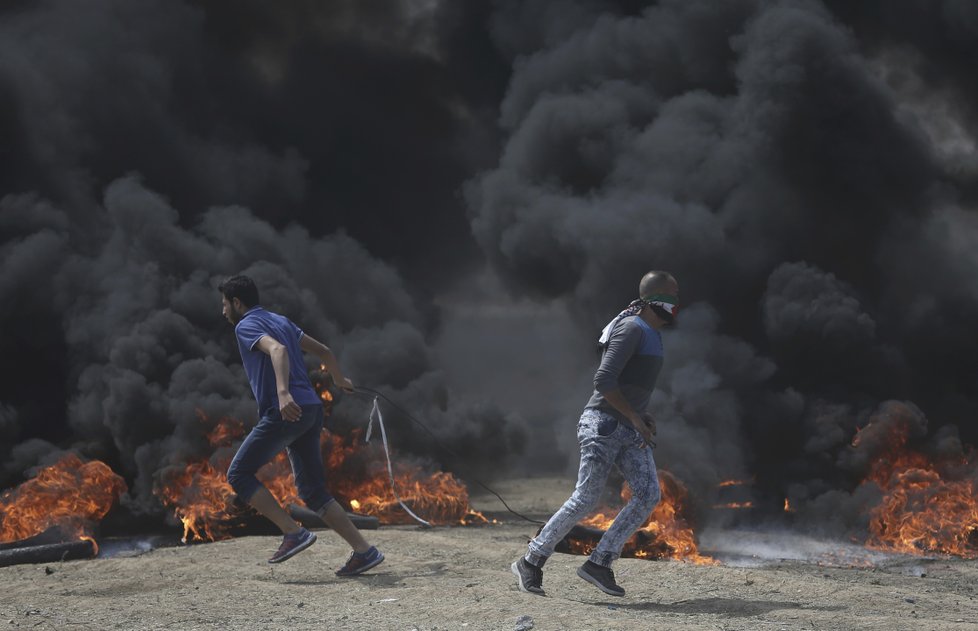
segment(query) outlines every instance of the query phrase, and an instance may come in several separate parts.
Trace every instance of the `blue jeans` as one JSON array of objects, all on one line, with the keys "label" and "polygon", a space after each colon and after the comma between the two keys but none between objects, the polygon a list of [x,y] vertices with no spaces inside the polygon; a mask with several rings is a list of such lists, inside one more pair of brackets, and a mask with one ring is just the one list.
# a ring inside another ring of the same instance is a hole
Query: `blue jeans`
[{"label": "blue jeans", "polygon": [[652,449],[645,444],[636,430],[608,413],[586,408],[578,424],[578,439],[581,451],[581,459],[577,484],[574,492],[529,544],[526,560],[541,567],[570,529],[593,510],[601,495],[612,466],[617,465],[628,483],[632,494],[628,503],[623,507],[590,556],[592,562],[607,567],[618,558],[625,543],[646,520],[660,498],[660,489]]},{"label": "blue jeans", "polygon": [[241,500],[248,501],[262,485],[255,475],[259,469],[273,459],[283,448],[287,450],[299,495],[308,508],[317,512],[333,500],[325,485],[325,471],[320,448],[320,436],[323,424],[323,408],[320,404],[301,405],[302,413],[296,422],[284,421],[277,409],[267,413],[250,432],[239,448],[229,467],[227,474],[228,481]]}]

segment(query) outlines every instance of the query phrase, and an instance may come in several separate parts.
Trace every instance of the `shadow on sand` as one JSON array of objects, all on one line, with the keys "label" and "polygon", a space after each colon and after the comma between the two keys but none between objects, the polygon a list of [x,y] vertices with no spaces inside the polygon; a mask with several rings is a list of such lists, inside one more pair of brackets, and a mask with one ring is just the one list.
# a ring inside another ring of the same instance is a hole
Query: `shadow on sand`
[{"label": "shadow on sand", "polygon": [[846,608],[841,606],[820,607],[804,606],[799,603],[782,601],[750,600],[731,598],[702,598],[677,601],[672,603],[656,603],[652,602],[632,603],[617,601],[601,601],[594,604],[614,608],[641,611],[651,611],[667,613],[690,614],[711,614],[724,615],[732,617],[750,617],[769,613],[773,611],[787,609],[827,611],[838,611]]}]

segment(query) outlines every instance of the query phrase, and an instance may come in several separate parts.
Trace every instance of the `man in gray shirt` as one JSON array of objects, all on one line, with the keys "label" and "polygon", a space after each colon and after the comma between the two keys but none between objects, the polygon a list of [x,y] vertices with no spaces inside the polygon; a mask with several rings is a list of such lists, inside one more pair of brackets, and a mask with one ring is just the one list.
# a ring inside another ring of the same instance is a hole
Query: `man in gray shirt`
[{"label": "man in gray shirt", "polygon": [[557,544],[573,526],[590,512],[598,501],[612,466],[617,466],[627,480],[632,496],[603,536],[589,558],[577,571],[579,576],[610,595],[623,596],[625,592],[615,581],[611,565],[619,556],[625,543],[645,521],[661,497],[651,444],[656,431],[654,420],[646,410],[663,362],[663,347],[659,329],[674,322],[678,306],[678,284],[670,273],[652,270],[641,279],[639,297],[605,327],[599,341],[603,349],[602,360],[593,380],[595,388],[579,421],[577,432],[581,453],[578,481],[574,492],[529,544],[527,553],[511,565],[522,591],[543,595],[542,568]]}]

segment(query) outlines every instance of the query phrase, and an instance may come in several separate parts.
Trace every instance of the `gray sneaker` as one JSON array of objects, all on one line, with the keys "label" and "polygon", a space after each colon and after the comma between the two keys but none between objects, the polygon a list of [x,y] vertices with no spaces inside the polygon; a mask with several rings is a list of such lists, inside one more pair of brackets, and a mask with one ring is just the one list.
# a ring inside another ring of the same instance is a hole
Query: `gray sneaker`
[{"label": "gray sneaker", "polygon": [[624,596],[625,590],[618,585],[615,580],[614,574],[610,567],[605,567],[594,563],[588,559],[583,565],[578,568],[577,573],[581,578],[594,585],[607,594],[615,596]]},{"label": "gray sneaker", "polygon": [[518,586],[521,591],[541,595],[545,595],[542,585],[543,574],[542,569],[527,562],[525,558],[521,556],[518,560],[512,563],[511,568],[513,573],[518,579]]}]

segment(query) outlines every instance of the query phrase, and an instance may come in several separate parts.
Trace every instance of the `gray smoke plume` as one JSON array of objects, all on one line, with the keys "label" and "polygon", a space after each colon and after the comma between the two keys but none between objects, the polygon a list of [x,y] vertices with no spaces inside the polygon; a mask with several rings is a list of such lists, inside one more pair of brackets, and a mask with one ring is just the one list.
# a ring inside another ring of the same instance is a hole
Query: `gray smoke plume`
[{"label": "gray smoke plume", "polygon": [[[211,455],[203,435],[223,416],[252,420],[256,410],[239,362],[231,328],[220,315],[220,297],[215,288],[223,276],[240,271],[253,276],[263,291],[262,304],[288,314],[311,334],[329,342],[343,358],[351,375],[386,389],[433,424],[446,444],[472,452],[476,467],[482,458],[467,445],[474,432],[487,453],[508,453],[518,435],[505,411],[457,403],[447,392],[442,375],[432,366],[423,318],[396,271],[370,256],[361,245],[342,233],[318,239],[296,224],[278,231],[243,207],[218,207],[205,212],[192,228],[179,226],[179,214],[161,195],[147,189],[137,177],[115,180],[105,191],[101,212],[105,221],[102,246],[92,255],[67,251],[55,267],[50,298],[63,316],[64,340],[74,361],[75,386],[67,407],[67,422],[78,450],[120,465],[123,473],[131,475],[130,493],[136,505],[147,511],[154,509],[153,486],[161,469]],[[353,401],[338,407],[335,423],[362,424],[366,418],[365,404]],[[404,439],[400,444],[419,453],[436,454],[424,441]],[[8,432],[17,411],[5,405],[3,429]],[[202,423],[198,410],[211,420]]]},{"label": "gray smoke plume", "polygon": [[[500,109],[500,126],[506,138],[497,166],[470,180],[466,188],[474,234],[498,274],[520,295],[565,301],[583,331],[595,331],[635,295],[638,278],[649,269],[668,269],[678,277],[684,304],[679,328],[666,334],[666,365],[652,406],[660,418],[659,464],[691,484],[700,505],[711,502],[722,479],[752,476],[753,499],[774,512],[788,495],[817,507],[809,517],[850,529],[856,520],[842,517],[872,503],[873,489],[858,484],[867,447],[850,454],[855,428],[891,413],[891,399],[904,399],[951,450],[976,439],[972,419],[978,401],[968,385],[978,373],[975,335],[965,332],[978,310],[972,279],[975,272],[975,91],[962,60],[974,58],[974,12],[963,3],[860,5],[811,1],[725,3],[667,0],[643,6],[606,3],[536,3],[533,14],[562,16],[542,26],[497,22],[496,41],[514,60],[513,73]],[[523,15],[513,2],[500,15]],[[934,59],[956,60],[938,69]],[[919,432],[910,445],[924,448]]]},{"label": "gray smoke plume", "polygon": [[[321,3],[193,2],[51,2],[4,4],[0,29],[0,265],[0,350],[18,362],[0,384],[1,487],[63,448],[104,459],[128,478],[135,508],[158,510],[150,491],[159,472],[205,454],[207,425],[226,415],[252,419],[254,407],[214,288],[222,276],[243,271],[257,278],[267,307],[282,311],[335,348],[358,382],[381,388],[430,426],[460,457],[441,452],[398,411],[387,410],[395,444],[445,464],[513,474],[574,468],[573,423],[587,397],[598,330],[636,294],[638,278],[651,269],[669,269],[680,279],[683,306],[678,327],[665,333],[667,359],[652,406],[659,419],[658,463],[688,484],[700,515],[721,498],[720,480],[747,479],[754,504],[777,512],[787,497],[810,522],[836,534],[862,528],[860,511],[879,495],[861,480],[872,457],[870,434],[854,449],[856,430],[902,417],[918,429],[908,445],[935,455],[961,454],[975,441],[978,295],[973,280],[978,274],[978,90],[972,80],[978,23],[973,3],[730,0]],[[346,396],[336,407],[337,428],[363,423],[370,401]]]},{"label": "gray smoke plume", "polygon": [[[67,448],[107,462],[128,480],[132,509],[154,513],[161,508],[152,491],[162,471],[211,455],[205,433],[225,415],[253,423],[255,408],[215,286],[224,276],[241,272],[256,278],[265,307],[284,313],[336,350],[356,382],[383,390],[428,424],[473,474],[522,449],[516,411],[454,395],[431,357],[439,316],[428,304],[428,278],[448,283],[476,261],[460,201],[453,190],[490,151],[492,128],[480,124],[489,83],[457,85],[451,77],[470,73],[454,54],[489,46],[482,5],[466,10],[407,2],[366,9],[357,3],[300,3],[287,7],[215,2],[104,1],[84,7],[68,2],[5,5],[0,30],[0,129],[5,130],[5,168],[0,178],[0,319],[6,332],[0,345],[17,363],[0,386],[1,488],[16,484],[33,466],[51,462]],[[406,418],[387,411],[394,446],[449,466],[461,463],[414,430]],[[338,403],[330,424],[344,430],[365,424],[370,401],[348,397]]]}]

